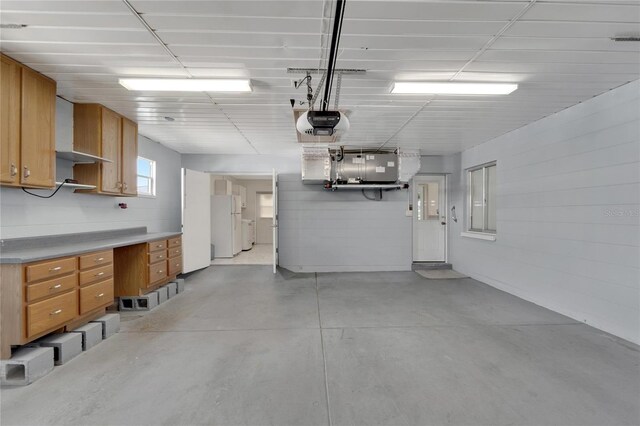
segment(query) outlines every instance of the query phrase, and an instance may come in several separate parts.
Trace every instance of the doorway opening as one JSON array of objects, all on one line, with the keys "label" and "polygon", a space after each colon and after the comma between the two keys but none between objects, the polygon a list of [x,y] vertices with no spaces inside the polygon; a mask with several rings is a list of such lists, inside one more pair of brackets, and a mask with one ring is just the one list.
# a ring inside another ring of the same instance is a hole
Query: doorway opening
[{"label": "doorway opening", "polygon": [[211,265],[275,265],[277,229],[273,226],[277,215],[276,204],[277,194],[274,195],[274,175],[236,174],[211,174],[211,234],[212,254]]},{"label": "doorway opening", "polygon": [[445,263],[447,259],[447,200],[446,175],[416,175],[413,179],[413,222],[413,263]]}]

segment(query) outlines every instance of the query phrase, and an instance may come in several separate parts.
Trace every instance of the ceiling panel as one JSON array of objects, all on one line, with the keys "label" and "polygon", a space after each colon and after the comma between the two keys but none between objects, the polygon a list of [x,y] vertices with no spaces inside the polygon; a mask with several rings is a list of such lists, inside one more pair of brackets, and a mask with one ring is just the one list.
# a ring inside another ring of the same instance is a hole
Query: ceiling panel
[{"label": "ceiling panel", "polygon": [[[640,26],[640,2],[633,0],[539,0],[531,6],[529,0],[430,0],[412,1],[348,0],[337,67],[366,69],[366,74],[344,76],[339,106],[348,111],[352,129],[339,142],[361,147],[398,146],[434,155],[458,152],[640,77],[640,43],[615,43],[610,37],[636,32]],[[289,99],[304,100],[305,89],[296,90],[291,82],[304,76],[287,73],[287,67],[318,67],[327,53],[325,43],[332,0],[268,1],[222,1],[134,0],[130,2],[183,65],[176,62],[122,1],[59,1],[3,0],[0,4],[0,22],[28,24],[25,29],[0,31],[1,50],[58,81],[58,94],[74,102],[99,102],[139,122],[140,133],[180,152],[233,154],[286,153],[299,151]],[[182,93],[126,91],[117,81],[124,76],[251,78],[253,93]],[[396,95],[389,93],[394,80],[451,80],[517,82],[520,88],[508,97]],[[311,84],[316,88],[320,75],[314,75]]]},{"label": "ceiling panel", "polygon": [[614,1],[602,1],[598,3],[593,2],[568,4],[561,2],[547,2],[541,1],[534,5],[521,19],[526,20],[555,21],[607,22],[635,23],[640,15],[640,4],[621,5]]}]

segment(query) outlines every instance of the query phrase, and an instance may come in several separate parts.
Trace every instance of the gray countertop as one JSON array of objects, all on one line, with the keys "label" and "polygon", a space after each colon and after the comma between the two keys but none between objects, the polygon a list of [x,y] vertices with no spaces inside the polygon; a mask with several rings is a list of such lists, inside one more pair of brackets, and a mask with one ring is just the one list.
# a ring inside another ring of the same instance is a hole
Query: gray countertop
[{"label": "gray countertop", "polygon": [[63,236],[59,235],[48,237],[36,237],[3,241],[0,250],[0,264],[8,264],[25,263],[67,256],[72,256],[92,252],[165,239],[181,235],[180,232],[147,233],[145,228],[132,228],[128,230],[105,231],[92,233],[70,234]]}]

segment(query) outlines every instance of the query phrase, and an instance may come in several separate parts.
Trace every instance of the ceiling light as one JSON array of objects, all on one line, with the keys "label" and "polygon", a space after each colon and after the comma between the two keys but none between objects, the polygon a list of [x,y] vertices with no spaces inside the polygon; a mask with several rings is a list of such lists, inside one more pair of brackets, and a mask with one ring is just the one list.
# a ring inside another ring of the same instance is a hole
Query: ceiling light
[{"label": "ceiling light", "polygon": [[446,94],[469,95],[503,95],[510,94],[518,88],[518,84],[506,83],[483,83],[439,82],[395,82],[391,92],[395,94]]},{"label": "ceiling light", "polygon": [[129,90],[144,91],[188,91],[211,92],[252,92],[250,80],[244,79],[171,79],[149,78],[120,78],[119,83]]}]

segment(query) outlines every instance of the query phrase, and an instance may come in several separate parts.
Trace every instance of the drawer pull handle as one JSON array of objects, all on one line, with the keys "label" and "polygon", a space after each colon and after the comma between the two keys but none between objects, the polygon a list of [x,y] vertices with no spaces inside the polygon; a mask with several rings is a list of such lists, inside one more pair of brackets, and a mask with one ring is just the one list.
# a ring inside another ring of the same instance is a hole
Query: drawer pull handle
[{"label": "drawer pull handle", "polygon": [[159,274],[164,272],[162,270],[158,270],[157,273]]},{"label": "drawer pull handle", "polygon": [[62,284],[58,284],[56,285],[55,285],[49,288],[52,290],[55,289],[58,289],[62,287]]},{"label": "drawer pull handle", "polygon": [[62,309],[59,309],[50,313],[51,316],[60,314],[61,312],[62,314]]},{"label": "drawer pull handle", "polygon": [[104,293],[101,293],[97,295],[96,298],[100,298],[104,296]]},{"label": "drawer pull handle", "polygon": [[162,245],[158,245],[155,247],[160,248],[162,247]]},{"label": "drawer pull handle", "polygon": [[158,255],[157,257],[158,259],[162,259],[163,257],[163,255]]},{"label": "drawer pull handle", "polygon": [[63,268],[60,266],[52,268],[49,269],[50,272],[60,271]]},{"label": "drawer pull handle", "polygon": [[94,276],[99,277],[105,274],[104,273],[104,272],[99,272],[101,273],[98,273]]},{"label": "drawer pull handle", "polygon": [[94,261],[99,262],[100,262],[104,260],[104,259],[105,258],[102,257],[98,258]]}]

